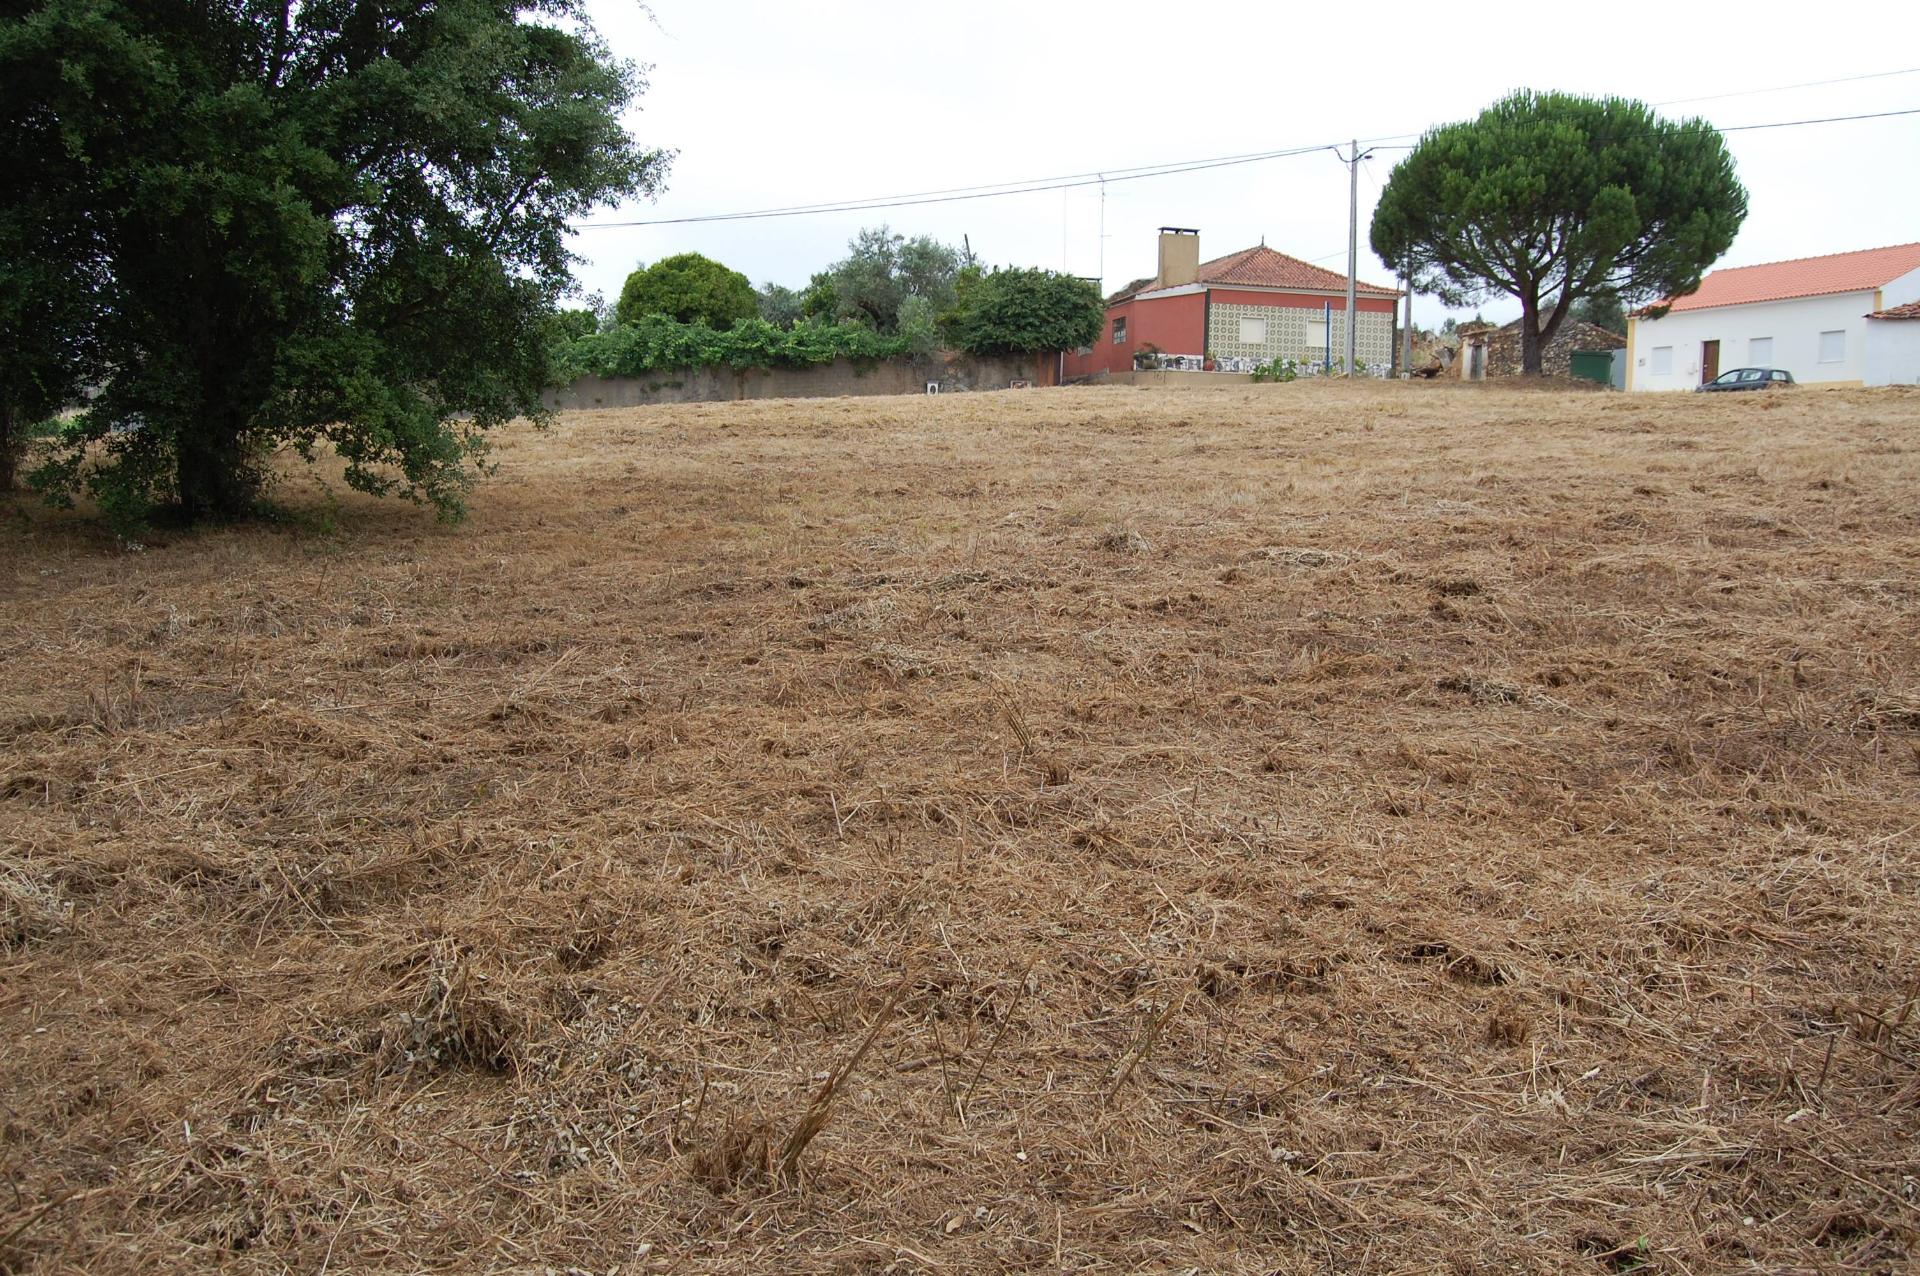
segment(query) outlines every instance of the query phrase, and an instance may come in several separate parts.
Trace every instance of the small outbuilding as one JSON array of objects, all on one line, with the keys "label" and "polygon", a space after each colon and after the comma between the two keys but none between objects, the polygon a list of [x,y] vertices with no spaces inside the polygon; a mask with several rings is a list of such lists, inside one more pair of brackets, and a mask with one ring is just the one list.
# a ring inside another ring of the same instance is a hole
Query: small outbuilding
[{"label": "small outbuilding", "polygon": [[[1613,350],[1626,347],[1626,338],[1591,323],[1567,319],[1542,350],[1542,375],[1560,377],[1579,376],[1606,384]],[[1468,324],[1458,330],[1462,351],[1454,365],[1461,380],[1477,380],[1516,377],[1523,374],[1521,320],[1502,326]]]},{"label": "small outbuilding", "polygon": [[1866,314],[1866,356],[1865,379],[1867,385],[1920,385],[1920,300]]}]

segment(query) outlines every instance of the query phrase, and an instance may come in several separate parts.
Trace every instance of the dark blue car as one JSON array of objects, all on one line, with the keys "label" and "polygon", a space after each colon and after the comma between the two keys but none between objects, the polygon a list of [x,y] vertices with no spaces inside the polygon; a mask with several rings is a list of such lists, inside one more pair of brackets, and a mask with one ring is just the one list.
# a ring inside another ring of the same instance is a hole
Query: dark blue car
[{"label": "dark blue car", "polygon": [[1781,369],[1757,368],[1740,368],[1723,373],[1713,380],[1697,387],[1698,392],[1744,391],[1773,389],[1791,386],[1795,383],[1791,373]]}]

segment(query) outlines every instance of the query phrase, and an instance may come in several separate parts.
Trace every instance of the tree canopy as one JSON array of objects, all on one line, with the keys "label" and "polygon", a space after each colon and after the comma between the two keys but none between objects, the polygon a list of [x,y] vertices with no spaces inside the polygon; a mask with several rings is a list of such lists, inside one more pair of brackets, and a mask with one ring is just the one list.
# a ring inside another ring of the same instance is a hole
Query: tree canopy
[{"label": "tree canopy", "polygon": [[[112,0],[15,0],[0,27],[0,139],[9,179],[0,190],[0,235],[11,277],[0,307],[0,352],[38,340],[26,315],[57,314],[28,392],[11,376],[0,385],[8,413],[37,413],[84,381],[99,392],[34,479],[56,501],[90,490],[111,518],[137,523],[155,503],[174,502],[189,520],[235,516],[254,509],[275,446],[307,455],[330,443],[357,489],[401,494],[457,515],[487,428],[519,415],[538,415],[551,359],[554,304],[571,285],[565,226],[605,200],[658,189],[669,156],[637,146],[618,118],[643,85],[636,68],[612,58],[589,25],[584,0],[442,0],[434,5],[372,5],[350,0],[228,0],[183,6]],[[21,245],[36,243],[45,270],[11,275]]]},{"label": "tree canopy", "polygon": [[[849,255],[812,279],[802,298],[803,312],[810,317],[841,320],[851,319],[886,335],[900,331],[903,304],[913,297],[925,301],[934,315],[946,310],[953,304],[955,279],[963,263],[963,253],[926,235],[908,239],[883,226],[861,230],[848,244]],[[927,313],[918,307],[909,307],[909,313]]]},{"label": "tree canopy", "polygon": [[1572,319],[1594,325],[1615,334],[1624,335],[1626,331],[1626,311],[1618,295],[1609,290],[1603,289],[1578,300],[1569,312]]},{"label": "tree canopy", "polygon": [[1042,269],[1013,268],[997,270],[970,281],[947,325],[949,336],[960,348],[976,355],[1020,354],[1069,349],[1091,344],[1100,335],[1105,306],[1096,283]]},{"label": "tree canopy", "polygon": [[759,317],[779,328],[789,328],[803,317],[803,295],[795,290],[777,283],[768,282],[757,291]]},{"label": "tree canopy", "polygon": [[830,321],[834,318],[838,308],[838,299],[831,272],[822,271],[811,274],[807,287],[800,292],[799,302],[801,317],[808,320]]},{"label": "tree canopy", "polygon": [[1410,271],[1414,286],[1456,307],[1505,293],[1520,301],[1523,368],[1539,373],[1542,350],[1578,300],[1607,292],[1628,306],[1657,301],[1696,290],[1707,268],[1729,247],[1747,213],[1747,198],[1720,133],[1703,120],[1667,121],[1636,100],[1521,91],[1491,105],[1475,119],[1432,128],[1393,170],[1371,222],[1371,245],[1383,260]]},{"label": "tree canopy", "polygon": [[[97,256],[88,249],[86,224],[60,211],[58,196],[36,204],[8,201],[0,209],[0,341],[0,494],[16,487],[16,470],[30,432],[80,397],[93,353],[94,324],[92,310],[98,289]],[[22,184],[42,182],[59,162],[41,150],[42,139],[16,133],[0,139],[0,170]]]},{"label": "tree canopy", "polygon": [[698,324],[722,330],[759,314],[759,298],[746,276],[694,251],[670,256],[631,273],[626,280],[615,310],[618,321],[631,324],[649,315],[665,316],[684,324]]}]

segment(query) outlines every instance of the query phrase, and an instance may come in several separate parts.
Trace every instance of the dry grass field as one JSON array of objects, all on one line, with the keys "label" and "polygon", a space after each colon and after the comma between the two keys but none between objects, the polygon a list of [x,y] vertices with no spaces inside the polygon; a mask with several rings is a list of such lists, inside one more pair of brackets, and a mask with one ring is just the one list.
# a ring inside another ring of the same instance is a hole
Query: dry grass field
[{"label": "dry grass field", "polygon": [[1920,1219],[1920,393],[1849,391],[1706,397],[1300,384],[1185,393],[1125,388],[645,408],[508,431],[464,527],[287,478],[285,523],[117,544],[91,524],[23,506],[0,523],[0,1270],[16,1272],[1655,1272],[1912,1270]]}]

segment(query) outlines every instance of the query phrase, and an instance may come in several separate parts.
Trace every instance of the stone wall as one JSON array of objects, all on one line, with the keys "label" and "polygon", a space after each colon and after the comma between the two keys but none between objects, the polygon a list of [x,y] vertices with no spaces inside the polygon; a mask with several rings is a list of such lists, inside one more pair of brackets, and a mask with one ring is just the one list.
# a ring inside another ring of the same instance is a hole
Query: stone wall
[{"label": "stone wall", "polygon": [[988,357],[955,356],[924,361],[903,359],[861,364],[846,360],[800,369],[734,369],[722,366],[664,370],[633,378],[583,377],[570,386],[547,391],[543,402],[557,410],[585,410],[677,403],[762,399],[915,394],[925,393],[928,383],[938,381],[943,392],[1004,389],[1021,380],[1034,387],[1056,383],[1057,356],[1045,354],[1036,356]]},{"label": "stone wall", "polygon": [[[1570,376],[1570,355],[1576,351],[1609,351],[1626,346],[1625,338],[1592,324],[1569,319],[1563,322],[1560,329],[1542,351],[1542,375],[1563,377]],[[1517,321],[1504,327],[1462,333],[1463,344],[1479,338],[1486,344],[1485,377],[1489,379],[1519,376],[1523,374],[1522,338]],[[1463,357],[1457,364],[1460,376],[1466,376],[1471,362]]]}]

